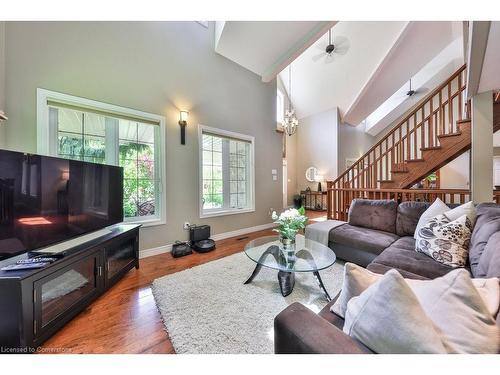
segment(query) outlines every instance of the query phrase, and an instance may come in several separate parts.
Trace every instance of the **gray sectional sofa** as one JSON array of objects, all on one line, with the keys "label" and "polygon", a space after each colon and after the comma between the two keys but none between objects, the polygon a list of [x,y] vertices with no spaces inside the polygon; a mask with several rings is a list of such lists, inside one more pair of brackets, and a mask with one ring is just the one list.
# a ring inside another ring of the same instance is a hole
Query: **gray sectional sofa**
[{"label": "gray sectional sofa", "polygon": [[[373,272],[382,274],[393,268],[398,270],[405,278],[422,279],[432,279],[441,276],[454,269],[439,263],[426,255],[414,251],[415,241],[413,237],[420,216],[429,207],[429,203],[417,202],[406,202],[399,204],[394,201],[382,201],[354,200],[351,205],[348,222],[332,230],[329,235],[329,244],[339,258],[365,267]],[[360,343],[342,332],[344,320],[331,312],[330,307],[335,302],[335,298],[318,315],[299,303],[292,304],[275,318],[275,353],[372,353]],[[467,268],[473,277],[500,277],[500,205],[492,203],[482,203],[476,207],[478,215],[472,235]],[[497,315],[497,324],[500,325],[500,314]]]}]

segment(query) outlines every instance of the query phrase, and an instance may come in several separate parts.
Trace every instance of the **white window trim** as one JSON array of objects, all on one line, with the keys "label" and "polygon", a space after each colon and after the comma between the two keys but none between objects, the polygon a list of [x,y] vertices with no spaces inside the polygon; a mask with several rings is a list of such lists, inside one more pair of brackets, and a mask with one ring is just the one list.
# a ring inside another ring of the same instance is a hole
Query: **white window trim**
[{"label": "white window trim", "polygon": [[158,158],[155,157],[155,165],[160,176],[159,189],[158,195],[160,199],[159,204],[159,216],[153,218],[149,216],[143,219],[133,218],[124,218],[124,222],[141,224],[145,227],[166,224],[167,211],[166,210],[166,190],[165,186],[166,176],[165,139],[165,117],[158,115],[115,105],[39,88],[37,88],[37,153],[42,155],[57,156],[57,129],[51,129],[49,122],[49,108],[47,104],[48,100],[65,104],[71,104],[79,107],[98,110],[112,114],[128,116],[153,122],[159,123],[159,144],[160,148]]},{"label": "white window trim", "polygon": [[[255,211],[255,157],[254,159],[255,151],[255,138],[252,136],[212,127],[211,127],[200,124],[198,125],[199,159],[198,165],[199,171],[199,214],[200,218],[205,218],[230,215],[248,213]],[[232,209],[217,210],[213,212],[208,212],[203,210],[203,170],[202,166],[203,158],[203,132],[205,132],[225,137],[238,139],[250,142],[250,195],[251,203],[250,207],[243,209],[236,208]]]}]

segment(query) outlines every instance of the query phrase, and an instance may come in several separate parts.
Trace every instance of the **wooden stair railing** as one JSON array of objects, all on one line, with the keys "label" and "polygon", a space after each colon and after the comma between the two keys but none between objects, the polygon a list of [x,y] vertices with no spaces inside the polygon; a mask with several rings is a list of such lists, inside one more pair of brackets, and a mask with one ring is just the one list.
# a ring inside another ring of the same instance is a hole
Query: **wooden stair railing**
[{"label": "wooden stair railing", "polygon": [[395,127],[349,168],[333,181],[333,187],[356,188],[381,188],[381,182],[390,182],[393,174],[404,173],[408,170],[407,162],[422,161],[423,151],[439,149],[443,138],[461,135],[459,123],[469,119],[467,108],[469,107],[464,99],[465,91],[466,72],[465,65],[460,68],[450,77],[428,95]]},{"label": "wooden stair railing", "polygon": [[[375,190],[383,192],[394,198],[395,189],[399,192],[403,191],[469,149],[471,141],[469,104],[465,98],[466,66],[463,65],[445,81],[423,99],[392,129],[366,153],[333,181],[328,181],[328,217],[340,219],[338,215],[330,216],[337,212],[346,212],[350,203],[344,199],[347,191],[362,193],[369,196],[375,196]],[[334,210],[332,205],[343,208]]]},{"label": "wooden stair railing", "polygon": [[[367,188],[335,188],[331,186],[333,182],[329,182],[327,190],[327,218],[331,219],[347,221],[349,208],[352,200],[357,198],[368,199],[392,199],[399,202],[410,201],[432,202],[438,198],[444,202],[450,204],[462,204],[471,200],[471,191],[463,189],[389,189]],[[500,200],[500,192],[493,196],[496,201]]]}]

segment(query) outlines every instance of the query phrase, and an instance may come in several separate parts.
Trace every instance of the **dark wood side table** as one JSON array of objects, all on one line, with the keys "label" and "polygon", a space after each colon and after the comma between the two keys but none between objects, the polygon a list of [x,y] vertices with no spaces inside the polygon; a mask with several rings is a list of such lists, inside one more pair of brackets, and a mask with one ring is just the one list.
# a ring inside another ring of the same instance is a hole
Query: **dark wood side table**
[{"label": "dark wood side table", "polygon": [[326,211],[327,209],[326,205],[327,197],[327,191],[304,191],[306,190],[300,192],[303,200],[304,206],[305,209],[315,211]]}]

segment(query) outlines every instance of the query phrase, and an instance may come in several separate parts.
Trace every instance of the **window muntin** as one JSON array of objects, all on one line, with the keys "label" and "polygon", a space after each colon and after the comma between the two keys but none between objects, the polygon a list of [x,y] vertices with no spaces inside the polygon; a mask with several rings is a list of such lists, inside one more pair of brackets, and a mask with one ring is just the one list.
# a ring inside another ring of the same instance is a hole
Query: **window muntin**
[{"label": "window muntin", "polygon": [[254,206],[253,197],[253,138],[224,131],[218,133],[218,129],[206,128],[200,132],[200,184],[201,206],[200,213],[201,217],[217,214],[244,212],[252,210]]},{"label": "window muntin", "polygon": [[165,173],[162,166],[164,162],[164,118],[160,116],[46,90],[37,89],[38,152],[61,157],[120,166],[124,167],[124,220],[130,222],[141,222],[147,225],[165,224],[165,196],[162,182]]}]

